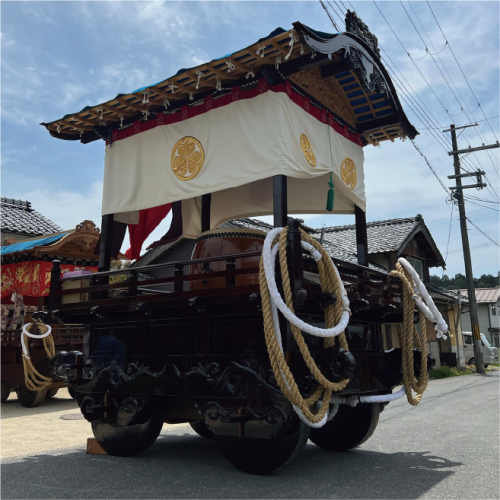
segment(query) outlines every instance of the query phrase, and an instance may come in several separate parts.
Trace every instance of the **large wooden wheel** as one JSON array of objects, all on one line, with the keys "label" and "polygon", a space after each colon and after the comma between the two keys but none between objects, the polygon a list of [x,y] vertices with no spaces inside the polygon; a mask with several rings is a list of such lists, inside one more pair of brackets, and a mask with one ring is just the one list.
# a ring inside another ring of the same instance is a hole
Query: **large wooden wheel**
[{"label": "large wooden wheel", "polygon": [[190,422],[190,425],[193,430],[200,436],[207,439],[214,439],[214,433],[206,423],[204,420],[200,420],[195,422]]},{"label": "large wooden wheel", "polygon": [[163,409],[153,408],[148,411],[148,415],[141,418],[141,423],[130,425],[125,424],[92,422],[92,429],[94,436],[103,449],[110,455],[117,456],[133,456],[141,453],[153,445],[160,433],[164,422],[164,413]]},{"label": "large wooden wheel", "polygon": [[27,388],[23,386],[17,392],[18,399],[20,403],[23,407],[30,408],[36,407],[40,405],[45,399],[47,390],[43,389],[39,391],[31,391],[27,389]]},{"label": "large wooden wheel", "polygon": [[294,416],[295,422],[292,430],[281,436],[276,436],[266,439],[215,435],[215,439],[225,457],[237,468],[247,473],[259,475],[266,475],[292,463],[302,452],[308,440],[310,428]]},{"label": "large wooden wheel", "polygon": [[333,451],[346,451],[360,445],[370,438],[374,431],[378,423],[380,410],[380,403],[373,404],[359,404],[355,407],[351,407],[347,405],[340,405],[339,409],[334,418],[323,427],[311,430],[309,439],[318,446],[326,450]]},{"label": "large wooden wheel", "polygon": [[49,389],[47,390],[45,398],[48,399],[52,398],[58,393],[59,389],[60,388],[55,388],[53,389]]},{"label": "large wooden wheel", "polygon": [[1,384],[1,403],[5,403],[7,400],[10,394],[11,390],[11,385],[6,381],[2,381]]}]

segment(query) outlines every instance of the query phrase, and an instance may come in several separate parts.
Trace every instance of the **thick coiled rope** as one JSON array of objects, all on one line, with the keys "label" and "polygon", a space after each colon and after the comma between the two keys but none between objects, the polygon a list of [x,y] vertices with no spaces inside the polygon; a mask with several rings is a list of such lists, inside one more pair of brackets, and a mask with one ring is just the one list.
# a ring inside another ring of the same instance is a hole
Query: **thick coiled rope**
[{"label": "thick coiled rope", "polygon": [[[301,229],[302,249],[309,251],[317,262],[322,292],[333,294],[340,299],[325,309],[325,330],[305,323],[295,316],[286,255],[288,228],[276,228],[269,233],[265,241],[260,266],[260,285],[266,342],[273,371],[280,388],[300,418],[311,427],[321,427],[335,415],[339,404],[376,403],[392,401],[406,394],[409,403],[414,406],[418,405],[428,384],[426,318],[437,323],[438,336],[446,339],[447,326],[422,283],[407,261],[401,258],[391,275],[400,278],[403,284],[403,324],[399,331],[400,343],[402,351],[402,366],[404,386],[395,394],[368,396],[332,396],[333,392],[340,391],[348,385],[350,379],[344,379],[337,383],[329,381],[321,372],[312,357],[303,336],[302,331],[324,338],[324,348],[334,347],[337,335],[340,347],[349,351],[344,331],[350,317],[349,303],[341,278],[332,260],[320,244]],[[301,394],[284,356],[279,326],[278,307],[290,324],[292,332],[305,362],[319,385],[310,397],[304,398]],[[275,280],[275,258],[278,252],[285,302],[278,291]],[[414,378],[413,342],[421,352],[421,367],[419,379]],[[414,304],[420,308],[421,337],[417,333],[414,323]],[[330,403],[333,407],[329,414]]]},{"label": "thick coiled rope", "polygon": [[[350,380],[345,378],[339,382],[331,382],[321,372],[312,357],[299,326],[302,322],[295,317],[293,309],[293,298],[290,283],[286,254],[288,228],[278,228],[270,232],[266,239],[260,264],[260,280],[265,336],[271,363],[277,382],[286,397],[293,405],[299,417],[311,427],[320,427],[327,422],[330,399],[333,392],[343,390]],[[347,351],[348,347],[344,332],[345,326],[339,330],[337,328],[342,319],[349,315],[347,295],[339,275],[331,259],[319,243],[301,229],[301,240],[320,254],[316,256],[322,291],[345,299],[339,300],[325,309],[325,319],[326,329],[316,329],[325,332],[330,331],[324,342],[325,349],[335,346],[335,336],[338,336],[340,346]],[[303,397],[288,366],[282,348],[276,307],[279,307],[290,322],[292,332],[305,362],[314,377],[318,382],[318,387],[308,399]],[[279,244],[279,260],[287,312],[274,294],[272,301],[268,283],[270,276],[274,281],[274,259],[277,249],[276,244]]]},{"label": "thick coiled rope", "polygon": [[[396,270],[390,272],[390,274],[401,279],[403,286],[403,323],[398,332],[402,353],[402,362],[403,378],[406,395],[409,403],[414,406],[418,405],[425,390],[428,384],[429,378],[427,368],[427,347],[426,318],[423,311],[419,309],[421,335],[419,336],[416,330],[414,322],[414,305],[420,303],[415,299],[414,282],[411,274],[399,260],[396,266]],[[421,354],[421,362],[420,377],[416,379],[414,373],[414,362],[413,351],[414,341]],[[414,397],[412,391],[418,394]],[[440,321],[444,321],[440,314]]]},{"label": "thick coiled rope", "polygon": [[23,352],[22,356],[25,380],[25,384],[28,390],[33,391],[40,391],[46,388],[53,383],[52,377],[47,377],[39,373],[34,366],[31,360],[28,342],[25,341],[25,336],[37,339],[42,338],[44,347],[48,358],[51,359],[55,354],[55,347],[51,332],[51,326],[40,323],[37,324],[38,329],[42,334],[36,335],[31,333],[33,323],[23,325],[23,330],[21,334],[21,343]]}]

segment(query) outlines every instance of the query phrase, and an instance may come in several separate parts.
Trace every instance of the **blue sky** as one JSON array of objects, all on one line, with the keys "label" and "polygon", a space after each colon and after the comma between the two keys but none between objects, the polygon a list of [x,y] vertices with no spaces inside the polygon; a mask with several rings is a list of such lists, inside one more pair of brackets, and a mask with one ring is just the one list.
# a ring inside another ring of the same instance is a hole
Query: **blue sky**
[{"label": "blue sky", "polygon": [[[194,66],[249,45],[279,26],[287,30],[297,20],[318,30],[336,32],[319,2],[1,2],[1,7],[1,122],[2,195],[29,200],[37,210],[67,230],[86,218],[100,224],[104,144],[100,141],[85,145],[53,139],[39,123],[46,122],[144,86],[167,78],[181,68]],[[421,133],[415,141],[446,186],[451,186],[452,162],[446,151],[451,150],[449,135],[440,131],[454,122],[459,125],[481,120],[476,128],[467,129],[459,138],[459,148],[495,142],[499,136],[499,2],[434,2],[429,3],[448,41],[447,45],[427,2],[353,2],[331,2],[335,22],[344,30],[339,14],[351,5],[378,38],[386,60],[397,67],[401,101],[410,120]],[[448,250],[446,275],[464,272],[458,213],[445,201],[448,196],[409,140],[365,147],[365,165],[368,221],[422,215],[444,257]],[[499,185],[499,149],[469,155],[467,168],[480,167],[487,172],[489,190],[468,190],[472,197],[466,206],[470,219],[492,239],[499,240]],[[499,272],[498,247],[470,225],[469,232],[475,276]],[[306,222],[315,227],[353,223],[353,216],[305,216]],[[164,234],[168,221],[164,221],[153,236]],[[469,84],[481,105],[479,110]],[[450,47],[462,67],[457,66]],[[441,275],[442,269],[434,269],[435,274]]]}]

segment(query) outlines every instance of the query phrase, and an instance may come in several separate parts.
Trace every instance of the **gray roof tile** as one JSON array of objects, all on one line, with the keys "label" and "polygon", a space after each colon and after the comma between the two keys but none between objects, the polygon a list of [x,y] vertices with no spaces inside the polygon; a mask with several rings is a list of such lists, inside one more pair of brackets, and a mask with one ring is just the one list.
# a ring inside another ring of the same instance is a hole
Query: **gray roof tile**
[{"label": "gray roof tile", "polygon": [[62,231],[60,227],[31,208],[31,203],[27,201],[17,200],[5,197],[1,197],[1,231],[33,236],[49,234]]}]

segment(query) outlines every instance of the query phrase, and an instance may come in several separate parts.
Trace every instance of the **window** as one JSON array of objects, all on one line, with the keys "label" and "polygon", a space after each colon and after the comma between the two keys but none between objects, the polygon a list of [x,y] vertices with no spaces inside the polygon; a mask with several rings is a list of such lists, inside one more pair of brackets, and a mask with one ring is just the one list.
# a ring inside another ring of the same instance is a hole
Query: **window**
[{"label": "window", "polygon": [[472,335],[464,335],[464,340],[466,345],[471,345],[473,344],[472,339]]},{"label": "window", "polygon": [[495,304],[491,304],[491,314],[493,315],[497,315],[497,305]]},{"label": "window", "polygon": [[419,275],[420,279],[423,279],[423,265],[422,261],[414,258],[408,257],[406,257],[406,260],[410,263],[417,273]]}]

